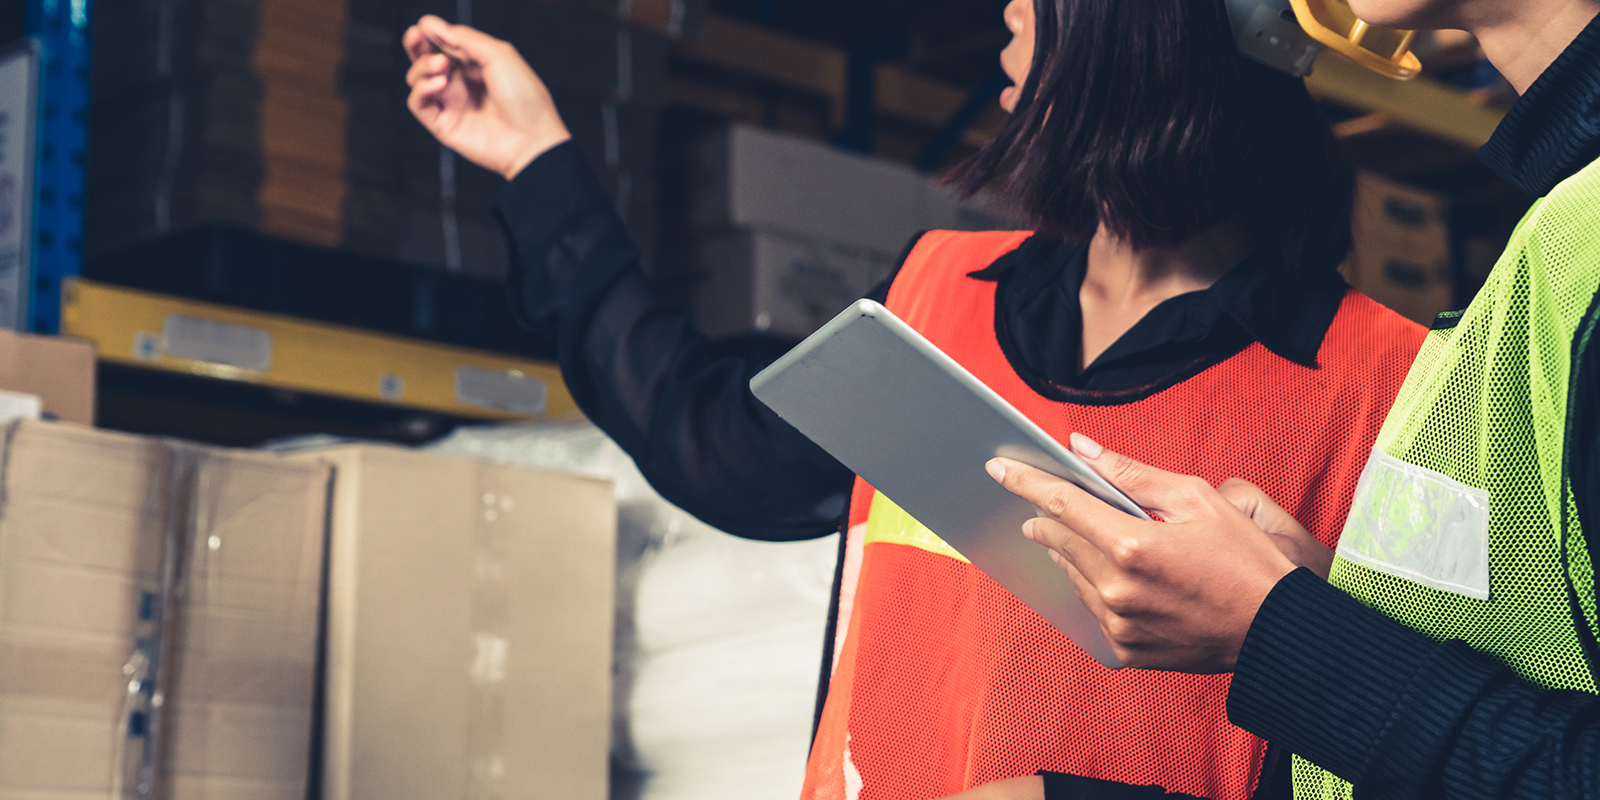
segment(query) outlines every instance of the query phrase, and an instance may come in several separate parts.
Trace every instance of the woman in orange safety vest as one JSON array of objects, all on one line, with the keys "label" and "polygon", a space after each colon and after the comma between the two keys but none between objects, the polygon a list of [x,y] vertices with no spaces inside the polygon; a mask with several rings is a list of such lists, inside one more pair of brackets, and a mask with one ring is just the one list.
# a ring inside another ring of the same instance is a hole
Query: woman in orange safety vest
[{"label": "woman in orange safety vest", "polygon": [[[1260,486],[1317,538],[1283,542],[1300,562],[1326,564],[1367,454],[1422,338],[1423,330],[1348,288],[1336,273],[1350,246],[1352,174],[1302,81],[1241,55],[1225,0],[1012,0],[1004,15],[1015,37],[1000,59],[1015,84],[1000,101],[1013,114],[1001,135],[953,174],[962,189],[988,187],[1033,222],[1029,232],[926,232],[912,241],[898,269],[872,294],[1058,439],[1077,432],[1148,464],[1213,481],[1240,475]],[[662,495],[714,526],[751,539],[796,540],[845,531],[823,671],[824,696],[804,790],[806,800],[930,800],[994,781],[1045,772],[1080,797],[1111,796],[1135,783],[1218,800],[1245,800],[1283,789],[1287,757],[1226,720],[1227,679],[1103,668],[960,556],[776,417],[748,393],[748,378],[776,357],[750,342],[706,342],[650,283],[633,247],[538,79],[509,44],[429,16],[408,32],[412,111],[443,143],[511,181],[497,205],[512,253],[511,298],[526,324],[557,339],[564,378],[583,411],[623,446]]]}]

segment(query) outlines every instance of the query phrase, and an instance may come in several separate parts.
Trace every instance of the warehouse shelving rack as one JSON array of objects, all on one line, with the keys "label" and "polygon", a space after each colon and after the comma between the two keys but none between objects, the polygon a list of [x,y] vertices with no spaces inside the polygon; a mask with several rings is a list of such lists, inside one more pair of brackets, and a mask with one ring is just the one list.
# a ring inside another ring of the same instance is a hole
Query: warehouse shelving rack
[{"label": "warehouse shelving rack", "polygon": [[42,333],[55,333],[58,328],[62,281],[81,272],[84,240],[84,198],[89,90],[90,28],[93,0],[26,0],[27,32],[41,43],[41,60],[34,205],[34,233],[28,322],[20,327]]},{"label": "warehouse shelving rack", "polygon": [[529,359],[382,334],[341,326],[74,279],[67,281],[63,297],[61,334],[93,341],[102,365],[216,379],[284,392],[301,393],[397,409],[433,413],[457,420],[500,422],[573,416],[579,412],[554,365]]}]

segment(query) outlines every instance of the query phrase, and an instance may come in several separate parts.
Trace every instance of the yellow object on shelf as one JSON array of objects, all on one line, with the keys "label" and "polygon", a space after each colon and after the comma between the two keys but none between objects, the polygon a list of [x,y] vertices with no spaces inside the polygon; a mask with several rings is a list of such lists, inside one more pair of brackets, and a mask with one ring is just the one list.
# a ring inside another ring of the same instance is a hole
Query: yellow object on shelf
[{"label": "yellow object on shelf", "polygon": [[162,370],[476,418],[507,421],[578,414],[578,410],[553,364],[492,353],[112,286],[79,279],[69,282],[64,290],[61,334],[94,341],[100,362]]}]

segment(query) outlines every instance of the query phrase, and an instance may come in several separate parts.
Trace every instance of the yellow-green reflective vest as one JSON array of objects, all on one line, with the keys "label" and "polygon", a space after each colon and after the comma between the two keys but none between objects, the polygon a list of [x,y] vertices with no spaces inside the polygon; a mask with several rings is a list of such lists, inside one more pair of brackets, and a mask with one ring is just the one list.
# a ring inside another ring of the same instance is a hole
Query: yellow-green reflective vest
[{"label": "yellow-green reflective vest", "polygon": [[[1592,305],[1600,281],[1600,166],[1598,162],[1562,183],[1528,212],[1479,295],[1464,313],[1442,315],[1424,345],[1384,425],[1358,487],[1329,581],[1375,609],[1437,639],[1459,639],[1498,657],[1526,679],[1546,687],[1596,692],[1594,651],[1597,625],[1593,570],[1566,471],[1569,395],[1575,380],[1574,342],[1595,332]],[[1297,756],[1293,774],[1296,798],[1351,798],[1351,785]]]}]

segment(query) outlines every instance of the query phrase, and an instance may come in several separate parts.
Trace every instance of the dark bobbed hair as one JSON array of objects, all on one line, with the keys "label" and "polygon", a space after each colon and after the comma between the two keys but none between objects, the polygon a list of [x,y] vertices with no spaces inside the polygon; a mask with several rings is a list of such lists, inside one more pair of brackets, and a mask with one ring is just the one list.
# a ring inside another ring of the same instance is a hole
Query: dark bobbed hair
[{"label": "dark bobbed hair", "polygon": [[989,185],[1002,201],[1029,217],[1040,232],[1085,244],[1101,225],[1138,249],[1172,246],[1207,228],[1242,214],[1252,223],[1263,248],[1276,244],[1289,271],[1305,275],[1334,270],[1350,251],[1354,174],[1303,81],[1245,59],[1237,50],[1223,0],[1035,0],[1036,46],[1032,68],[1010,120],[993,141],[953,171],[948,180],[969,196]]}]

